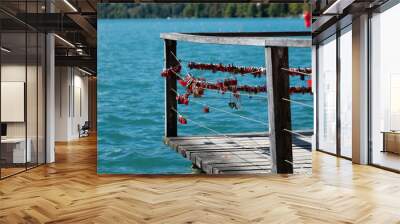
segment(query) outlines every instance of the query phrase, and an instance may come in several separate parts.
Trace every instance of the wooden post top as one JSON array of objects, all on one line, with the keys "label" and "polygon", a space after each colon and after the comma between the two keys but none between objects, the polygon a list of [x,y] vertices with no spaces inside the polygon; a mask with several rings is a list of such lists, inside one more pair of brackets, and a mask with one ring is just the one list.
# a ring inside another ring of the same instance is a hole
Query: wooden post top
[{"label": "wooden post top", "polygon": [[204,33],[161,33],[160,38],[168,40],[182,41],[198,43],[211,44],[234,45],[254,46],[271,47],[296,47],[305,48],[312,47],[311,32],[300,32],[240,32]]}]

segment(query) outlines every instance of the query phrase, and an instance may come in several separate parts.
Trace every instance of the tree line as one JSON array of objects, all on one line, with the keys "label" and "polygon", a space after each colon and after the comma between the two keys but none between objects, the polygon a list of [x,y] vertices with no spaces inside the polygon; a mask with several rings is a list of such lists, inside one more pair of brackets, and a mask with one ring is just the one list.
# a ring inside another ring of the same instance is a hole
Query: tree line
[{"label": "tree line", "polygon": [[107,18],[111,19],[116,18],[213,18],[226,17],[233,18],[237,17],[241,18],[252,17],[275,17],[300,16],[303,12],[303,4],[294,3],[288,4],[277,4],[233,3],[228,3],[224,4],[220,3],[207,4],[203,3],[189,3],[185,4],[181,3],[169,4],[145,4],[129,3],[125,4],[113,3],[102,3],[104,4],[99,4],[98,13],[99,18]]}]

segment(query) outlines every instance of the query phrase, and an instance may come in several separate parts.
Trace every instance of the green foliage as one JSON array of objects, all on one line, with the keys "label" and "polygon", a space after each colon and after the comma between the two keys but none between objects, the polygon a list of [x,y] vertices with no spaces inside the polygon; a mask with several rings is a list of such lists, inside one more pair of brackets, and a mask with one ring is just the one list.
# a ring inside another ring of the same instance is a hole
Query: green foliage
[{"label": "green foliage", "polygon": [[288,13],[293,16],[296,15],[301,15],[303,12],[304,8],[303,4],[289,4],[288,7]]},{"label": "green foliage", "polygon": [[181,18],[207,18],[230,17],[273,17],[296,16],[300,16],[303,11],[303,4],[266,4],[240,3],[214,4],[192,3],[184,4],[180,3],[168,4],[162,4],[150,3],[146,4],[128,3],[124,4],[116,3],[102,3],[104,4],[99,4],[98,11],[99,18]]}]

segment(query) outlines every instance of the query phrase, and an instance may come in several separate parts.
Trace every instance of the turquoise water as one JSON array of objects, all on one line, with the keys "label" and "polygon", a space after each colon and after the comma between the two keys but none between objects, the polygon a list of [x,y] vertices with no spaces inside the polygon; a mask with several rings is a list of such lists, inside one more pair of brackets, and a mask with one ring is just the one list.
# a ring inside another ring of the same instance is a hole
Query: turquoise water
[{"label": "turquoise water", "polygon": [[[163,144],[162,139],[164,132],[164,80],[160,76],[160,72],[163,68],[163,42],[159,37],[161,32],[207,32],[230,31],[300,31],[305,30],[302,19],[194,19],[102,20],[98,20],[98,133],[99,139],[98,146],[98,173],[127,173],[146,174],[191,173],[191,163],[186,160]],[[209,45],[178,42],[177,56],[184,60],[192,60],[197,62],[232,63],[236,65],[257,66],[264,66],[264,49],[260,47]],[[210,109],[210,113],[206,114],[202,112],[203,106],[191,102],[188,106],[179,106],[179,111],[192,120],[205,125],[219,132],[224,133],[267,131],[269,127],[265,125],[249,121],[221,112]],[[241,109],[235,112],[228,107],[229,94],[222,95],[209,91],[203,99],[193,99],[199,102],[261,121],[267,122],[267,103],[265,99],[256,97],[250,98],[241,96]],[[313,117],[312,110],[298,105],[292,105],[293,129],[311,129]],[[311,66],[311,49],[290,49],[290,66]],[[190,122],[186,125],[179,125],[179,135],[214,134],[209,130],[197,126]],[[265,78],[255,78],[248,76],[238,77],[239,84],[265,85]],[[201,71],[193,71],[193,75],[205,77],[212,82],[230,75],[219,73],[214,74]],[[291,98],[303,100],[312,106],[312,95],[293,94]],[[306,85],[298,78],[291,78],[291,85]]]}]

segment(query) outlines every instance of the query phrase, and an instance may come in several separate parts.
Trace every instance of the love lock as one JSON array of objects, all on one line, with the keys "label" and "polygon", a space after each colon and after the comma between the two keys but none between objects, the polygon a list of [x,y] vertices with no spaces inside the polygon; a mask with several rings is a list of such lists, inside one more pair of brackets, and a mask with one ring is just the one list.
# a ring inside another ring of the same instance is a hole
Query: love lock
[{"label": "love lock", "polygon": [[228,104],[231,109],[238,109],[238,107],[236,103],[234,102],[229,102]]}]

